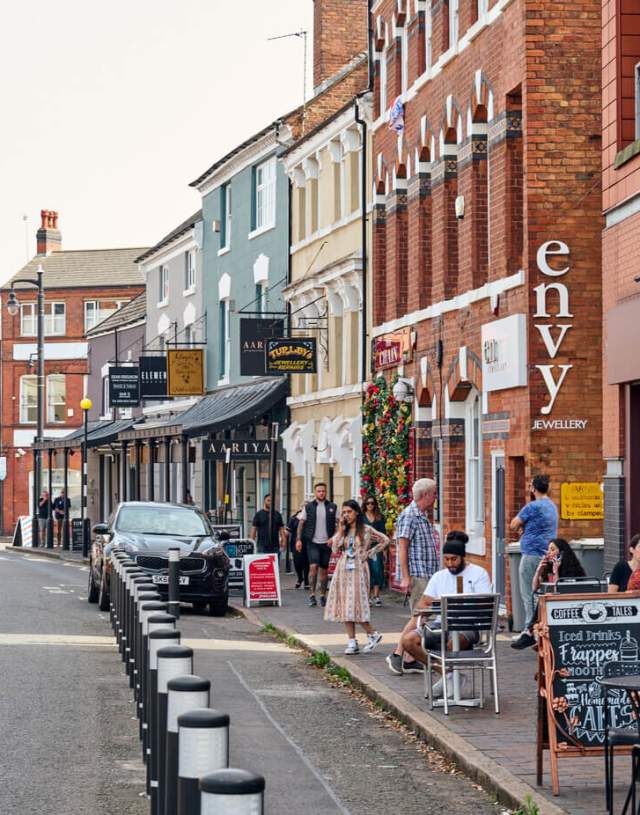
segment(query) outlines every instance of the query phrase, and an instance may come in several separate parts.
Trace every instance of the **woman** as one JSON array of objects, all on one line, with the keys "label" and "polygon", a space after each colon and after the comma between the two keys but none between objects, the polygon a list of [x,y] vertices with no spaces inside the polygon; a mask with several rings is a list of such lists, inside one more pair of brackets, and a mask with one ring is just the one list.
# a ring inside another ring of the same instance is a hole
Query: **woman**
[{"label": "woman", "polygon": [[630,541],[629,546],[630,560],[625,559],[618,562],[613,569],[609,581],[608,592],[613,593],[624,592],[628,590],[628,584],[632,574],[640,568],[640,538],[640,534],[635,534]]},{"label": "woman", "polygon": [[339,530],[327,544],[332,546],[333,552],[340,554],[331,583],[325,614],[325,620],[344,623],[348,639],[348,643],[344,653],[348,655],[359,653],[359,648],[356,638],[355,627],[358,623],[368,633],[368,639],[363,651],[367,653],[372,652],[382,639],[382,635],[375,631],[370,622],[370,611],[368,599],[369,569],[367,561],[389,544],[389,539],[371,526],[366,526],[360,506],[353,500],[347,500],[342,504],[342,516]]},{"label": "woman", "polygon": [[[582,577],[586,576],[584,569],[568,542],[561,538],[555,538],[550,541],[546,554],[542,558],[534,575],[532,583],[532,592],[537,592],[543,582],[555,583],[560,578]],[[511,643],[511,647],[517,649],[523,649],[536,643],[533,634],[533,630],[538,614],[538,604],[536,600],[534,607],[533,614],[519,638]]]},{"label": "woman", "polygon": [[304,581],[304,590],[309,590],[309,564],[306,547],[303,542],[301,552],[297,551],[296,547],[297,531],[300,520],[300,514],[304,508],[304,502],[298,511],[291,516],[286,527],[286,531],[297,577],[295,588],[298,590]]},{"label": "woman", "polygon": [[[372,603],[376,606],[381,606],[382,602],[380,596],[380,591],[384,585],[384,556],[382,551],[379,551],[375,557],[369,564],[370,574],[370,598],[372,591],[373,595]],[[378,506],[377,500],[373,496],[368,496],[363,504],[363,513],[365,525],[370,526],[375,530],[383,534],[385,533],[385,523]]]}]

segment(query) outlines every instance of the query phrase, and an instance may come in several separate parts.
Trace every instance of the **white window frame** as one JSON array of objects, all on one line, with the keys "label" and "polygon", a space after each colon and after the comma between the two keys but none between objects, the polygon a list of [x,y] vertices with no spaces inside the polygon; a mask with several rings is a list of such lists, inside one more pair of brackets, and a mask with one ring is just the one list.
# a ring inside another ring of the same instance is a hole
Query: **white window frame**
[{"label": "white window frame", "polygon": [[[44,332],[45,336],[64,336],[66,332],[66,304],[62,301],[53,301],[51,302],[45,302],[44,312]],[[61,307],[62,313],[56,317],[55,312],[57,307]],[[57,328],[58,321],[60,323]]]},{"label": "white window frame", "polygon": [[386,116],[388,106],[387,91],[388,78],[386,52],[386,48],[383,48],[380,55],[379,101],[380,113],[381,116]]},{"label": "white window frame", "polygon": [[433,59],[432,36],[432,15],[431,0],[427,0],[425,15],[425,36],[426,40],[425,51],[425,65],[427,71],[431,70]]},{"label": "white window frame", "polygon": [[409,59],[409,49],[408,28],[406,21],[402,28],[401,33],[401,91],[403,98],[408,89]]},{"label": "white window frame", "polygon": [[640,139],[640,62],[635,65],[634,70],[635,102],[635,138],[636,140]]},{"label": "white window frame", "polygon": [[[95,326],[99,321],[98,315],[99,313],[99,302],[96,300],[88,300],[84,302],[84,329],[85,333]],[[94,311],[93,319],[89,325],[88,316],[89,306],[92,306]]]},{"label": "white window frame", "polygon": [[224,211],[222,214],[225,226],[224,233],[225,242],[221,249],[229,249],[231,244],[232,224],[232,187],[230,182],[224,185]]},{"label": "white window frame", "polygon": [[[28,374],[20,377],[19,388],[19,423],[33,425],[37,423],[37,375]],[[33,388],[34,401],[30,403],[26,401],[26,385],[33,382],[34,390]],[[29,410],[33,410],[33,419],[29,419]]]},{"label": "white window frame", "polygon": [[[37,324],[36,303],[24,303],[20,305],[20,332],[21,336],[37,336]],[[28,311],[30,314],[26,315]]]},{"label": "white window frame", "polygon": [[256,166],[255,173],[255,226],[254,233],[264,231],[275,226],[276,216],[276,157],[272,157]]},{"label": "white window frame", "polygon": [[113,420],[113,410],[109,404],[110,391],[109,384],[109,376],[107,375],[102,377],[102,389],[103,409],[102,418]]},{"label": "white window frame", "polygon": [[[66,420],[66,379],[64,374],[48,374],[46,380],[47,413],[46,415],[48,424],[64,424]],[[54,402],[52,398],[53,381],[61,381],[63,386],[62,401],[58,401]],[[55,418],[55,407],[62,405],[62,418],[58,419]]]},{"label": "white window frame", "polygon": [[160,298],[157,304],[160,307],[167,305],[169,301],[169,267],[163,264],[159,268],[159,296]]},{"label": "white window frame", "polygon": [[220,349],[223,356],[224,368],[219,371],[219,380],[218,384],[228,384],[230,377],[231,347],[230,312],[230,302],[229,298],[220,298],[219,303],[224,303],[224,331],[223,348]]},{"label": "white window frame", "polygon": [[191,249],[186,252],[185,286],[185,293],[193,293],[196,289],[196,274],[197,270],[196,251],[195,249]]},{"label": "white window frame", "polygon": [[459,36],[459,0],[449,0],[449,50],[457,45]]},{"label": "white window frame", "polygon": [[478,543],[480,538],[484,547],[484,473],[482,423],[482,395],[474,388],[467,398],[465,405],[465,487],[466,525],[470,540],[470,544],[474,540]]}]

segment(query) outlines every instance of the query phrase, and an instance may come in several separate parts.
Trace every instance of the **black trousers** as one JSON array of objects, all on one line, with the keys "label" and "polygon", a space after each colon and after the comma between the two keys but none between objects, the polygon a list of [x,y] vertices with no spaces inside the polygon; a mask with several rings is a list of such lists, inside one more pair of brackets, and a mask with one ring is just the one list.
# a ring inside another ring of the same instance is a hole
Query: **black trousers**
[{"label": "black trousers", "polygon": [[299,582],[303,582],[305,586],[309,584],[309,563],[306,545],[302,542],[302,551],[298,552],[294,546],[292,550],[295,571]]}]

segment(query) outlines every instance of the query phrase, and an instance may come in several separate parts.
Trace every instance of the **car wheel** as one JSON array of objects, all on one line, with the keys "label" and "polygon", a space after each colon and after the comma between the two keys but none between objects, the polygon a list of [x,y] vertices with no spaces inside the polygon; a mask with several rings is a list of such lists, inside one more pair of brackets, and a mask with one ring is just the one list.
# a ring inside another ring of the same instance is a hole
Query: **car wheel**
[{"label": "car wheel", "polygon": [[225,615],[228,609],[228,591],[221,598],[214,601],[210,602],[209,607],[209,612],[210,616],[221,617]]},{"label": "car wheel", "polygon": [[102,611],[108,611],[110,608],[110,599],[106,587],[106,583],[104,571],[103,571],[100,583],[98,602],[99,609]]},{"label": "car wheel", "polygon": [[87,598],[89,603],[97,603],[98,601],[99,591],[95,584],[92,567],[90,563],[89,567],[88,586]]},{"label": "car wheel", "polygon": [[193,606],[194,610],[198,613],[204,613],[206,610],[207,606],[207,602],[205,601],[195,601],[194,603],[193,601]]}]

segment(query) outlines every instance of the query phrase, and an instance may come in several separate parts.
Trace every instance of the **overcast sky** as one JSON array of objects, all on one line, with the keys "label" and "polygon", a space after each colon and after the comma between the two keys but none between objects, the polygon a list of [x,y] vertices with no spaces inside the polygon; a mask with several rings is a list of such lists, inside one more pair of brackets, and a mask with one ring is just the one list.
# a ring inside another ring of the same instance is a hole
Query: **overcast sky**
[{"label": "overcast sky", "polygon": [[22,266],[28,257],[23,216],[27,215],[28,255],[35,255],[35,233],[40,223],[40,209],[58,210],[64,249],[150,246],[201,206],[199,195],[187,185],[226,151],[303,101],[303,46],[301,37],[268,42],[269,37],[306,29],[310,32],[308,66],[311,62],[313,0],[114,0],[101,4],[85,0],[25,0],[4,5],[0,34],[0,64],[2,111],[0,134],[0,284]]}]

